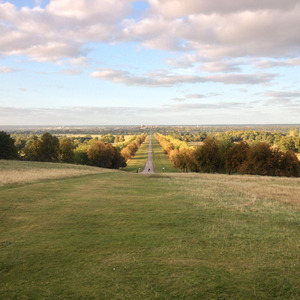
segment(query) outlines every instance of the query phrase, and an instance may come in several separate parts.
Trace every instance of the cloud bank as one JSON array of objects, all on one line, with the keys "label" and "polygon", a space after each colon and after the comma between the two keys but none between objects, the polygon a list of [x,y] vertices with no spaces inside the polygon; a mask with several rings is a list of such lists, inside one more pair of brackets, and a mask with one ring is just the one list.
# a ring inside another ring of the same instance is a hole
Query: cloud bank
[{"label": "cloud bank", "polygon": [[63,58],[73,58],[87,55],[85,47],[89,42],[111,42],[116,43],[137,41],[146,47],[177,51],[193,51],[204,58],[257,56],[272,57],[298,57],[300,50],[300,37],[298,33],[300,26],[300,4],[298,0],[267,0],[263,1],[243,0],[237,1],[213,0],[209,1],[203,0],[196,1],[192,0],[181,1],[177,0],[148,0],[149,10],[136,18],[132,18],[134,0],[95,0],[91,1],[81,0],[51,0],[49,4],[44,8],[37,6],[31,9],[27,7],[19,8],[9,2],[0,2],[0,50],[2,55],[12,55],[23,54],[36,61],[56,61]]}]

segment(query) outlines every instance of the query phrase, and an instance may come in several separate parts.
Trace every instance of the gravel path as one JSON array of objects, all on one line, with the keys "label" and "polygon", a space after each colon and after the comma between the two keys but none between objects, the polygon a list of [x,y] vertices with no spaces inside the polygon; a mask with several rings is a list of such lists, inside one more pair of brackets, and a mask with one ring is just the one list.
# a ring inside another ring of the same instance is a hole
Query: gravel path
[{"label": "gravel path", "polygon": [[152,149],[151,138],[151,134],[149,135],[150,139],[149,142],[148,159],[144,168],[144,170],[140,173],[145,174],[153,174],[154,172],[154,170],[152,160]]}]

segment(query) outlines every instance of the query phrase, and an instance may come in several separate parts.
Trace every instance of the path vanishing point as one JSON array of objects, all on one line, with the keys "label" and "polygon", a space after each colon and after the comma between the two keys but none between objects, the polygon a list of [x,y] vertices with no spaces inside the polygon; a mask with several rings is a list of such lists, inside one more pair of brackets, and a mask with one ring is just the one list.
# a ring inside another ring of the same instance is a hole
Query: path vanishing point
[{"label": "path vanishing point", "polygon": [[149,138],[149,143],[148,158],[145,166],[143,171],[141,172],[144,174],[149,174],[154,173],[154,171],[152,159],[152,151],[151,136],[151,132],[149,135],[150,140]]}]

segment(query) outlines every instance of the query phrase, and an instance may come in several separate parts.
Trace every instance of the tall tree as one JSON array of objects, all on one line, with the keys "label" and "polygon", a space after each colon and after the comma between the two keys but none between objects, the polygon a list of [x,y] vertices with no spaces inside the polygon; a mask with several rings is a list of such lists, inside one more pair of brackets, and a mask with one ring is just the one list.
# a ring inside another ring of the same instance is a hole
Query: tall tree
[{"label": "tall tree", "polygon": [[58,161],[59,151],[59,141],[57,137],[51,135],[51,134],[47,132],[43,134],[41,138],[41,161],[50,162],[54,162]]},{"label": "tall tree", "polygon": [[225,158],[225,166],[226,170],[229,174],[233,173],[237,173],[240,172],[241,167],[247,159],[248,156],[249,146],[246,142],[242,141],[237,144],[234,144],[227,152]]},{"label": "tall tree", "polygon": [[74,162],[74,146],[73,142],[69,139],[68,138],[64,138],[59,141],[59,151],[60,161],[70,163]]},{"label": "tall tree", "polygon": [[0,131],[0,159],[14,159],[18,158],[18,153],[17,149],[15,145],[15,141],[10,137],[10,135],[3,131]]},{"label": "tall tree", "polygon": [[219,149],[217,141],[212,138],[208,137],[204,141],[202,146],[198,147],[195,151],[195,159],[198,167],[201,172],[205,172],[210,173],[218,172],[220,169],[220,158]]},{"label": "tall tree", "polygon": [[42,161],[41,148],[41,141],[39,140],[34,140],[27,144],[24,151],[25,152],[25,156],[26,160],[33,161]]},{"label": "tall tree", "polygon": [[103,154],[105,147],[105,143],[101,141],[99,141],[95,143],[95,144],[88,148],[87,153],[89,159],[92,165],[100,167],[102,167],[103,162],[102,161]]},{"label": "tall tree", "polygon": [[243,170],[242,171],[243,173],[261,175],[273,175],[274,169],[274,156],[271,147],[267,144],[263,142],[259,142],[250,147],[248,154],[247,160],[243,166]]}]

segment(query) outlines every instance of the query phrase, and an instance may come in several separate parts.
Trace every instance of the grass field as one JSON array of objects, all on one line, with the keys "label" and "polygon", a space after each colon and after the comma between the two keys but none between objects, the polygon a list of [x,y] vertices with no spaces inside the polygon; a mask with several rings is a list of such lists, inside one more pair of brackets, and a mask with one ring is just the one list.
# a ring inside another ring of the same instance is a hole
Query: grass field
[{"label": "grass field", "polygon": [[164,172],[179,172],[179,170],[173,167],[173,166],[168,157],[163,151],[157,140],[156,140],[154,136],[152,136],[152,156],[154,168],[155,173],[159,173],[163,172],[163,168],[164,168]]},{"label": "grass field", "polygon": [[141,172],[142,172],[144,168],[147,161],[148,156],[149,142],[149,137],[148,135],[144,143],[142,143],[142,144],[136,153],[134,157],[128,162],[127,163],[127,167],[126,167],[122,169],[123,171],[132,172],[137,172],[138,169],[140,173]]},{"label": "grass field", "polygon": [[70,177],[79,176],[91,174],[96,174],[106,172],[113,172],[112,170],[96,168],[94,167],[79,165],[70,164],[52,163],[31,162],[25,161],[16,161],[0,160],[0,186],[5,184],[20,183],[31,182],[43,179],[49,179]]},{"label": "grass field", "polygon": [[231,176],[225,175],[168,173],[142,176],[132,173],[117,171],[72,178],[52,179],[29,183],[8,185],[0,187],[1,202],[0,237],[0,299],[299,299],[300,293],[300,179],[251,176]]}]

